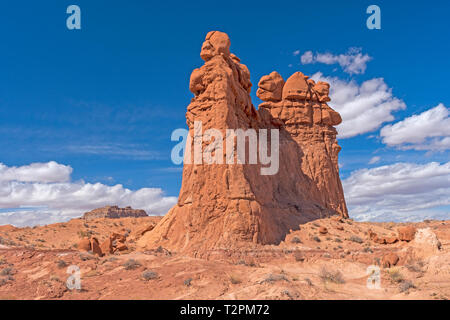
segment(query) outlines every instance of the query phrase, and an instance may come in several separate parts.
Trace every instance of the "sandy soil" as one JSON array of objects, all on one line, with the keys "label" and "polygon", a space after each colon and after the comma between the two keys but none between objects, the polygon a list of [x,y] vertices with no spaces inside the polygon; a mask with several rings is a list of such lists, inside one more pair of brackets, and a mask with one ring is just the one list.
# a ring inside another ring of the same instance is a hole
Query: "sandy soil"
[{"label": "sandy soil", "polygon": [[[376,244],[369,238],[369,229],[382,236],[396,236],[399,223],[361,223],[349,220],[322,219],[300,226],[300,230],[291,232],[281,244],[269,246],[252,246],[243,250],[216,250],[208,255],[208,259],[200,259],[159,248],[144,252],[136,250],[135,243],[140,235],[136,232],[147,225],[159,221],[159,217],[142,218],[99,219],[85,223],[83,219],[75,219],[68,222],[32,228],[16,228],[12,226],[0,226],[0,299],[448,299],[450,295],[450,221],[429,221],[413,224],[417,228],[430,228],[442,244],[440,250],[427,245],[419,245],[413,241],[399,241],[393,244]],[[101,257],[77,250],[77,243],[83,236],[92,235],[103,241],[113,232],[126,234],[129,250]],[[66,285],[67,270],[70,265],[79,266],[81,274],[81,290],[69,290]],[[380,289],[371,289],[367,287],[368,269],[372,264],[380,268]],[[395,253],[400,259],[395,266],[383,267],[383,258],[389,253]]]}]

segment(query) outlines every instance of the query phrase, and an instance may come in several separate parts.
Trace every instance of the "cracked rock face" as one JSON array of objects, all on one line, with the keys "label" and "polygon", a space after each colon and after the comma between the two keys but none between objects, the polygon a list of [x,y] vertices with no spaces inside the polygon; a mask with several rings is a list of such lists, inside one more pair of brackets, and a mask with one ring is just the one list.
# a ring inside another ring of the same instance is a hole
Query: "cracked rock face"
[{"label": "cracked rock face", "polygon": [[[276,72],[261,78],[257,95],[263,102],[256,111],[250,97],[251,85],[249,69],[230,50],[230,40],[226,34],[218,31],[208,32],[201,50],[201,58],[205,61],[204,65],[192,72],[189,87],[194,96],[187,108],[186,118],[190,136],[194,137],[194,124],[201,121],[203,133],[210,128],[221,131],[225,147],[226,129],[279,129],[279,171],[273,175],[261,175],[261,168],[266,166],[258,160],[256,164],[227,164],[224,151],[222,164],[184,164],[182,184],[177,205],[172,208],[154,229],[146,233],[137,243],[142,248],[152,249],[162,246],[172,251],[182,251],[197,256],[207,256],[215,250],[230,249],[251,245],[280,243],[291,229],[296,231],[300,224],[319,218],[335,215],[347,217],[347,210],[338,171],[338,153],[340,149],[336,140],[336,129],[332,126],[340,123],[340,116],[326,104],[329,86],[325,83],[315,83],[299,71],[286,81]],[[202,148],[206,148],[212,141],[202,141]],[[194,147],[192,138],[187,143]],[[268,142],[270,151],[271,141],[269,137]]]}]

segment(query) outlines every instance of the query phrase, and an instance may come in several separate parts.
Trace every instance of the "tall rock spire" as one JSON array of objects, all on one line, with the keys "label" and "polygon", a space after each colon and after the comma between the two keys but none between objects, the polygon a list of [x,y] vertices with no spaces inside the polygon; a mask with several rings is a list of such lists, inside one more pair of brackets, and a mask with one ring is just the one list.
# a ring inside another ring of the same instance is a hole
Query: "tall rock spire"
[{"label": "tall rock spire", "polygon": [[[251,85],[249,69],[230,51],[230,40],[224,32],[212,31],[207,34],[200,55],[205,64],[192,72],[189,87],[194,96],[187,108],[186,118],[191,139],[187,141],[189,158],[194,158],[199,136],[204,136],[199,145],[203,151],[218,143],[224,149],[215,149],[212,162],[202,157],[191,163],[184,163],[182,182],[178,202],[152,231],[146,233],[137,244],[142,248],[154,248],[160,245],[174,251],[182,251],[198,256],[209,256],[215,251],[221,249],[234,249],[250,245],[279,243],[291,229],[297,230],[300,224],[319,218],[337,214],[347,217],[347,213],[337,169],[338,148],[335,137],[337,132],[332,126],[340,116],[319,99],[318,91],[309,89],[311,82],[298,75],[285,83],[276,71],[261,79],[257,95],[266,101],[256,111],[250,97]],[[245,145],[246,157],[242,162],[237,161],[235,139],[229,140],[229,129],[258,132],[275,130],[280,140],[271,140],[272,132],[265,137],[269,150],[279,144],[279,163],[275,174],[261,174],[267,165],[258,157],[256,162],[252,164],[250,151],[256,148],[258,153],[262,150],[261,144],[248,141]],[[321,112],[320,123],[314,126],[312,94]],[[231,140],[234,153],[231,158],[224,151]],[[311,100],[311,108],[303,108],[307,97]],[[334,196],[322,192],[335,192]],[[195,126],[201,124],[200,132]],[[310,147],[303,149],[310,142]]]}]

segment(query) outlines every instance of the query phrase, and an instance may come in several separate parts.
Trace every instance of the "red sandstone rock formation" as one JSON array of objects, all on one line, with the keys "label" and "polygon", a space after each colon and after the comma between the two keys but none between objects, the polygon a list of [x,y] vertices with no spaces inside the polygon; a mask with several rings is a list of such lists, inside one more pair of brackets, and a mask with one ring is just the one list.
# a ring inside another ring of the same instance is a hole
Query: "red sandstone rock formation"
[{"label": "red sandstone rock formation", "polygon": [[[234,248],[250,244],[276,244],[283,240],[290,229],[298,230],[300,224],[319,218],[333,215],[348,216],[338,172],[338,153],[340,148],[336,141],[336,130],[332,127],[340,122],[340,115],[327,106],[329,85],[320,82],[316,84],[300,73],[295,73],[286,83],[276,71],[261,79],[257,95],[265,101],[257,111],[253,105],[249,94],[252,86],[248,69],[236,56],[230,53],[230,40],[224,32],[208,32],[200,54],[205,63],[202,67],[193,71],[190,80],[190,89],[195,95],[187,109],[186,117],[191,137],[196,137],[194,122],[201,121],[203,132],[209,129],[219,129],[226,144],[226,129],[279,129],[279,171],[274,175],[263,175],[260,170],[266,166],[259,161],[255,164],[228,164],[224,151],[221,155],[215,148],[216,164],[184,164],[182,185],[177,205],[173,207],[153,230],[145,233],[138,242],[138,246],[152,249],[161,245],[173,251],[183,251],[204,256],[213,249]],[[202,142],[202,148],[209,147],[216,140]],[[194,138],[187,143],[194,149]],[[269,138],[268,147],[272,146]]]},{"label": "red sandstone rock formation", "polygon": [[95,209],[89,212],[86,212],[83,216],[84,219],[89,220],[100,218],[114,218],[135,217],[148,217],[147,213],[143,210],[133,209],[131,207],[121,208],[117,206],[107,206],[101,208]]},{"label": "red sandstone rock formation", "polygon": [[[315,83],[313,80],[299,72],[294,73],[285,83],[277,72],[273,72],[268,76],[261,77],[257,96],[265,102],[259,105],[259,110],[268,110],[274,118],[281,120],[284,127],[302,150],[301,167],[303,173],[313,180],[320,192],[321,202],[324,206],[339,213],[344,217],[348,217],[348,212],[346,207],[342,185],[339,177],[338,154],[341,149],[336,140],[337,131],[333,126],[340,124],[342,120],[339,114],[328,106],[326,102],[330,101],[329,95],[329,84],[324,82]],[[282,89],[282,95],[274,94],[268,96],[268,92],[280,92]]]}]

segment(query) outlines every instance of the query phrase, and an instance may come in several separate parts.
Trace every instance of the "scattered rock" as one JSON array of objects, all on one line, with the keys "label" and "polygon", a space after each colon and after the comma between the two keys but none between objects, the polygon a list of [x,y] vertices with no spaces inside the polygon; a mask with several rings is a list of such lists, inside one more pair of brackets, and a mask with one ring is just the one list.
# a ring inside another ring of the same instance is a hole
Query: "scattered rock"
[{"label": "scattered rock", "polygon": [[399,259],[399,257],[396,253],[392,253],[392,252],[384,255],[381,261],[381,263],[384,268],[388,268],[394,266],[398,263]]},{"label": "scattered rock", "polygon": [[319,231],[320,234],[327,234],[328,232],[327,228],[323,226],[320,226],[318,231]]},{"label": "scattered rock", "polygon": [[398,239],[402,241],[408,241],[408,242],[413,240],[416,232],[416,228],[412,226],[403,226],[405,227],[400,227],[397,229],[398,235]]}]

